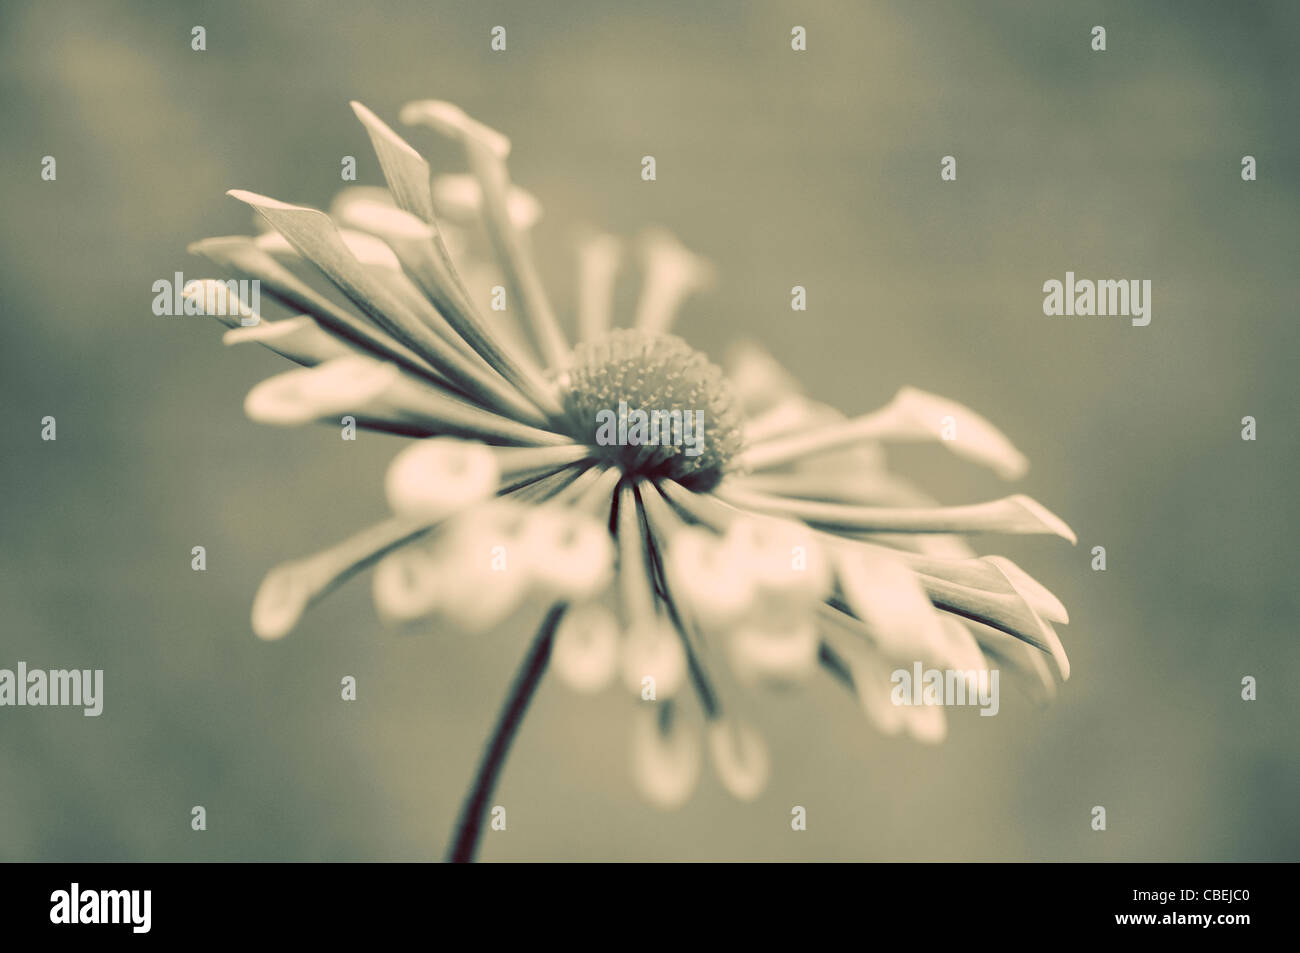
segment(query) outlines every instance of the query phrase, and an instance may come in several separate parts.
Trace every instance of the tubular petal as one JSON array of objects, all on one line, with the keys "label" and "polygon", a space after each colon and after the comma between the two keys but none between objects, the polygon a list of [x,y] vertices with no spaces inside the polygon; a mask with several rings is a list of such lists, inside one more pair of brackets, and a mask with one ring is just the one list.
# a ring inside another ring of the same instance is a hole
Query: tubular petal
[{"label": "tubular petal", "polygon": [[197,300],[202,313],[213,317],[229,328],[254,327],[261,323],[260,315],[249,307],[237,294],[230,294],[230,284],[212,278],[187,283],[181,292],[184,298]]},{"label": "tubular petal", "polygon": [[621,243],[613,236],[601,234],[584,241],[578,248],[578,324],[580,341],[592,341],[603,337],[610,329],[616,275],[622,254]]},{"label": "tubular petal", "polygon": [[281,638],[295,626],[306,609],[324,594],[395,549],[425,534],[431,526],[428,522],[403,519],[391,519],[366,529],[315,555],[282,563],[269,572],[260,586],[252,607],[252,628],[259,637],[269,640]]},{"label": "tubular petal", "polygon": [[947,737],[947,718],[943,707],[934,705],[918,705],[904,708],[904,724],[909,734],[918,741],[929,744],[939,744]]},{"label": "tubular petal", "polygon": [[747,419],[752,421],[762,416],[779,404],[788,401],[803,402],[802,391],[798,383],[766,349],[751,341],[741,341],[729,347],[725,360],[726,371]]},{"label": "tubular petal", "polygon": [[555,367],[563,363],[569,349],[541,281],[526,232],[516,227],[511,215],[509,198],[511,185],[505,162],[509,149],[509,139],[471,118],[453,104],[437,101],[408,103],[401,111],[402,122],[425,124],[460,142],[464,148],[472,172],[479,183],[483,200],[484,222],[519,307],[549,365]]},{"label": "tubular petal", "polygon": [[437,565],[423,548],[412,546],[397,551],[387,556],[376,566],[372,581],[372,593],[377,612],[382,618],[396,622],[404,622],[424,617],[433,612],[437,606],[440,589],[440,578]]},{"label": "tubular petal", "polygon": [[600,692],[611,683],[617,673],[619,653],[619,630],[617,620],[611,611],[597,603],[587,602],[572,606],[561,622],[556,634],[551,663],[557,674],[571,689],[584,693]]},{"label": "tubular petal", "polygon": [[785,498],[723,486],[714,491],[718,497],[742,509],[801,519],[809,523],[844,532],[943,533],[977,532],[1015,534],[1054,534],[1076,543],[1074,532],[1058,517],[1027,496],[1015,495],[983,503],[944,507],[870,507]]},{"label": "tubular petal", "polygon": [[[460,224],[476,223],[483,211],[483,198],[481,186],[474,176],[466,174],[443,174],[434,178],[432,184],[434,205],[444,218]],[[509,191],[508,204],[511,222],[516,228],[526,231],[535,226],[542,216],[542,205],[533,194],[518,186],[512,186]]]},{"label": "tubular petal", "polygon": [[757,470],[790,462],[794,460],[872,440],[938,440],[954,453],[991,467],[1007,480],[1022,476],[1028,465],[1023,455],[988,421],[963,405],[914,388],[905,387],[886,406],[869,414],[771,440],[754,446],[743,456],[744,467]]},{"label": "tubular petal", "polygon": [[497,489],[501,474],[494,454],[486,445],[449,438],[434,438],[414,443],[397,455],[389,466],[385,480],[385,491],[391,510],[401,515],[439,518],[491,496]]},{"label": "tubular petal", "polygon": [[399,112],[399,120],[405,125],[425,125],[450,138],[459,140],[470,139],[482,144],[492,155],[501,160],[507,159],[511,149],[510,139],[503,134],[470,117],[459,107],[449,102],[436,100],[422,100],[406,103]]},{"label": "tubular petal", "polygon": [[727,555],[735,561],[748,564],[758,585],[770,595],[799,602],[818,602],[828,594],[831,582],[830,564],[823,547],[807,527],[795,521],[752,517],[742,517],[733,521],[727,530],[724,545]]},{"label": "tubular petal", "polygon": [[723,785],[733,797],[743,801],[753,801],[763,792],[770,775],[771,763],[766,744],[760,734],[749,725],[724,716],[711,722],[708,727],[708,744],[716,774]]},{"label": "tubular petal", "polygon": [[670,623],[658,616],[636,623],[627,631],[623,651],[623,677],[628,690],[641,698],[648,687],[643,680],[647,678],[653,679],[654,697],[660,699],[672,698],[680,689],[687,673],[687,660],[680,640]]},{"label": "tubular petal", "polygon": [[714,279],[713,267],[703,259],[691,252],[666,230],[657,229],[646,233],[641,244],[643,285],[635,316],[635,327],[649,334],[663,334],[670,330],[682,302],[691,294],[707,287]]},{"label": "tubular petal", "polygon": [[779,620],[759,619],[739,624],[728,636],[728,646],[733,666],[741,680],[751,683],[766,683],[787,684],[804,682],[816,670],[820,640],[814,620],[809,617],[789,620],[784,626]]},{"label": "tubular petal", "polygon": [[296,363],[310,367],[338,358],[356,355],[357,351],[340,339],[326,332],[307,314],[276,321],[262,321],[255,326],[231,328],[222,336],[223,343],[228,346],[244,343],[258,343]]},{"label": "tubular petal", "polygon": [[886,735],[895,735],[903,730],[905,717],[901,706],[894,705],[891,700],[892,685],[890,680],[892,667],[873,652],[867,644],[840,626],[832,624],[824,628],[823,637],[850,673],[853,690],[862,711],[877,730]]},{"label": "tubular petal", "polygon": [[519,531],[519,543],[525,558],[530,561],[534,580],[552,594],[575,600],[590,598],[606,588],[612,575],[614,548],[606,527],[594,518],[567,508],[556,506],[535,507],[526,517]]},{"label": "tubular petal", "polygon": [[223,267],[258,280],[269,293],[292,308],[309,313],[326,330],[378,358],[390,360],[411,372],[440,385],[452,387],[445,377],[435,370],[422,358],[404,344],[339,307],[306,284],[246,236],[226,236],[205,239],[187,246],[190,253],[203,255]]},{"label": "tubular petal", "polygon": [[895,659],[916,658],[918,652],[937,655],[946,641],[939,616],[914,573],[900,561],[879,552],[840,550],[834,557],[839,587],[854,615],[864,623],[884,653]]},{"label": "tubular petal", "polygon": [[518,512],[512,507],[502,507],[499,502],[478,506],[461,514],[449,525],[445,538],[441,540],[435,555],[443,589],[438,608],[443,615],[459,626],[471,631],[486,631],[501,623],[521,605],[532,584],[531,563],[525,556],[511,527]]},{"label": "tubular petal", "polygon": [[[633,761],[633,778],[640,793],[652,805],[665,810],[678,808],[690,797],[698,783],[701,768],[702,750],[699,731],[694,725],[685,723],[681,713],[670,709],[665,715],[653,704],[641,703],[634,716],[632,749]],[[671,701],[660,704],[671,706]]]},{"label": "tubular petal", "polygon": [[397,378],[399,372],[396,366],[362,357],[346,357],[327,362],[316,367],[293,370],[276,375],[257,384],[248,393],[244,406],[246,414],[254,421],[281,426],[299,425],[349,412],[357,412],[376,398]]},{"label": "tubular petal", "polygon": [[232,189],[229,194],[255,208],[286,238],[379,326],[405,344],[464,392],[481,403],[508,412],[518,420],[534,424],[545,423],[545,416],[505,380],[472,361],[433,331],[391,291],[351,254],[328,215],[315,209],[290,205],[258,194]]},{"label": "tubular petal", "polygon": [[725,547],[717,535],[698,527],[683,527],[673,538],[667,549],[665,570],[673,593],[686,600],[700,625],[707,629],[723,627],[737,620],[753,603],[756,591],[756,579],[747,561],[736,558],[734,551]]},{"label": "tubular petal", "polygon": [[440,254],[435,229],[406,211],[357,200],[346,207],[344,220],[383,239],[462,341],[551,417],[561,414],[561,407],[550,386],[541,379],[540,372],[513,347],[508,345],[506,337],[491,329],[479,315],[445,251]]}]

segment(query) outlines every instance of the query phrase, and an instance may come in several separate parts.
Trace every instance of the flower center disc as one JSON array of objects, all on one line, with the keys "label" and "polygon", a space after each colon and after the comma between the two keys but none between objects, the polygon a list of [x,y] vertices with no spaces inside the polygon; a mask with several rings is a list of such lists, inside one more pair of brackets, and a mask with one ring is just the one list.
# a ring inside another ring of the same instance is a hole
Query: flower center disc
[{"label": "flower center disc", "polygon": [[570,436],[594,449],[598,456],[630,475],[669,478],[698,491],[715,486],[742,443],[741,416],[728,382],[719,368],[676,336],[648,334],[637,330],[616,330],[603,338],[579,344],[559,378]]}]

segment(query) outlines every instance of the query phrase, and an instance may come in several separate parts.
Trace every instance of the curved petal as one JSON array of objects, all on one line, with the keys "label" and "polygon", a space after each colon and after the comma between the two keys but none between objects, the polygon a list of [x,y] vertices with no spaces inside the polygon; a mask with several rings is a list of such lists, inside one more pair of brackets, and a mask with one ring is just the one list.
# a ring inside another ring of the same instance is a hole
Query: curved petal
[{"label": "curved petal", "polygon": [[868,414],[770,440],[751,447],[742,457],[741,466],[750,469],[763,469],[869,441],[938,441],[956,454],[988,466],[1008,480],[1022,476],[1028,465],[1027,460],[992,424],[965,406],[915,388],[905,387],[883,408]]},{"label": "curved petal", "polygon": [[940,618],[916,575],[903,562],[880,551],[842,549],[835,554],[836,577],[845,601],[885,654],[896,660],[907,660],[938,655],[946,641]]},{"label": "curved petal", "polygon": [[[434,204],[440,215],[453,222],[464,224],[477,223],[483,212],[483,193],[479,182],[472,174],[438,174],[432,182]],[[533,194],[515,184],[509,188],[508,205],[511,222],[516,228],[526,231],[534,227],[542,216],[543,210],[540,202]]]},{"label": "curved petal", "polygon": [[737,507],[771,515],[800,519],[811,524],[846,533],[988,533],[1057,535],[1073,543],[1077,541],[1075,534],[1061,519],[1028,496],[1014,495],[983,503],[942,507],[870,507],[785,498],[729,487],[724,484],[714,491],[716,496]]},{"label": "curved petal", "polygon": [[429,521],[394,518],[370,527],[339,543],[311,556],[285,562],[271,570],[264,579],[255,597],[252,609],[252,628],[259,637],[269,640],[281,638],[292,630],[308,607],[327,592],[390,552],[427,533],[431,525]]}]

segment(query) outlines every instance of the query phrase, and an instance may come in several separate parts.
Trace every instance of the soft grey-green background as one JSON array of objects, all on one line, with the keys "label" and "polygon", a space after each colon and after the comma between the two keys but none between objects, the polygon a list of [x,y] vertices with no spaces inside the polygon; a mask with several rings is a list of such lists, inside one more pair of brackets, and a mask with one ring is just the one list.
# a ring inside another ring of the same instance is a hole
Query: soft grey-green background
[{"label": "soft grey-green background", "polygon": [[[1058,511],[1080,534],[1078,548],[1050,539],[989,541],[1033,571],[1069,604],[1073,679],[1045,711],[1007,690],[997,719],[960,715],[939,749],[878,737],[830,680],[768,700],[758,712],[776,761],[772,786],[756,804],[736,805],[709,774],[686,809],[662,815],[637,801],[626,769],[627,703],[611,694],[591,701],[544,682],[498,790],[510,830],[486,835],[485,859],[695,859],[1294,860],[1298,858],[1296,496],[1297,10],[1295,3],[598,3],[12,3],[0,8],[1,416],[0,666],[105,668],[108,700],[98,720],[70,710],[0,709],[0,859],[419,859],[439,857],[483,738],[530,632],[517,627],[489,636],[391,634],[376,622],[364,581],[337,593],[282,644],[260,644],[247,629],[250,598],[270,565],[326,544],[382,514],[381,474],[399,442],[375,436],[345,445],[331,429],[265,429],[242,417],[243,393],[282,364],[270,353],[223,349],[215,324],[151,315],[153,280],[210,270],[183,250],[193,238],[248,230],[247,211],[223,192],[235,186],[320,206],[339,185],[340,156],[358,156],[361,182],[379,183],[378,167],[346,101],[357,97],[391,121],[409,98],[449,98],[514,138],[513,172],[548,208],[539,236],[546,275],[559,304],[570,302],[570,239],[585,224],[627,233],[662,223],[718,264],[719,290],[690,304],[681,329],[715,356],[740,334],[763,340],[819,398],[861,413],[907,382],[966,401],[1002,426],[1034,462],[1022,488]],[[1141,330],[1115,318],[1044,318],[1040,285],[1070,269],[1082,276],[1153,279],[1153,323]],[[899,457],[945,501],[977,500],[1006,492],[993,478],[935,451]],[[488,30],[508,26],[509,52],[489,52]],[[810,289],[806,315],[788,309],[791,285]],[[359,701],[338,701],[343,674],[359,677]],[[1259,701],[1238,700],[1242,675],[1259,677]],[[1259,182],[1240,181],[1241,155],[1259,158]],[[939,182],[942,155],[958,157],[959,181]],[[659,181],[640,182],[639,158],[657,156]],[[1109,51],[1090,52],[1091,25],[1107,26]],[[1108,548],[1109,571],[1089,571],[1091,546]],[[794,23],[808,27],[808,52],[788,48]],[[193,804],[208,808],[208,832],[190,832]],[[1238,438],[1245,414],[1259,418],[1258,442]],[[57,443],[38,439],[45,414],[58,417]],[[793,804],[808,808],[808,831],[789,830]],[[194,544],[208,547],[207,573],[189,569]],[[1092,833],[1089,810],[1105,805],[1110,829]],[[192,25],[207,27],[207,52],[190,51]],[[44,154],[58,158],[57,182],[39,178]]]}]

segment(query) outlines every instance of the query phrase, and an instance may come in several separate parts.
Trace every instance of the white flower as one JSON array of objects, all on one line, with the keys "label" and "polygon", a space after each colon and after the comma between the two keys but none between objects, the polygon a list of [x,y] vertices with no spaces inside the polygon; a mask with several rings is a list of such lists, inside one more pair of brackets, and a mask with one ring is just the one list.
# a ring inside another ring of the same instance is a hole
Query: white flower
[{"label": "white flower", "polygon": [[[1027,461],[995,427],[963,405],[905,386],[883,409],[852,419],[808,398],[767,354],[750,345],[737,350],[727,374],[669,331],[683,298],[708,286],[713,269],[662,230],[649,232],[639,246],[643,281],[632,327],[613,330],[613,290],[623,253],[620,240],[598,235],[578,249],[577,344],[572,348],[537,273],[528,235],[541,206],[508,179],[509,140],[446,103],[421,102],[403,108],[403,121],[430,126],[463,144],[470,173],[433,179],[424,158],[365,107],[354,104],[380,159],[389,188],[346,188],[327,213],[240,191],[230,193],[255,208],[271,232],[203,240],[192,247],[302,314],[227,332],[226,343],[260,343],[301,366],[255,386],[245,402],[250,417],[277,426],[354,417],[357,425],[409,436],[414,442],[394,459],[383,488],[394,516],[321,553],[274,568],[254,600],[253,630],[267,639],[285,635],[310,605],[352,574],[373,564],[375,605],[385,619],[441,618],[472,629],[495,625],[527,605],[551,610],[511,704],[526,701],[554,640],[554,670],[580,692],[623,686],[634,709],[633,776],[652,803],[680,805],[696,784],[706,751],[719,781],[739,799],[758,797],[770,770],[769,755],[747,712],[754,685],[811,684],[822,670],[846,684],[877,728],[935,742],[945,734],[943,709],[890,704],[890,671],[914,660],[964,671],[998,665],[1019,669],[1050,691],[1055,683],[1042,658],[1068,677],[1068,662],[1051,623],[1068,621],[1060,601],[1006,558],[976,555],[963,537],[983,533],[1073,535],[1062,521],[1023,495],[970,505],[941,506],[884,468],[881,447],[893,442],[932,441],[1009,479],[1023,475]],[[635,410],[703,412],[703,446],[606,444],[596,439],[597,414],[623,404]],[[485,268],[498,275],[529,338],[501,332],[482,307]],[[355,306],[338,307],[294,271],[309,263]],[[490,242],[490,253],[469,253],[476,222]]]}]

